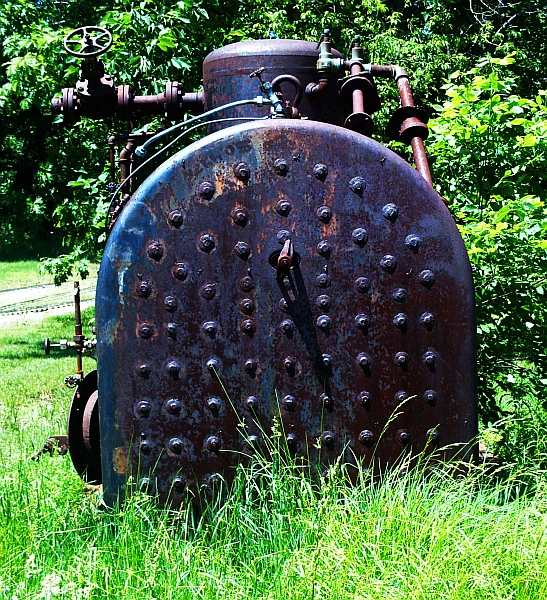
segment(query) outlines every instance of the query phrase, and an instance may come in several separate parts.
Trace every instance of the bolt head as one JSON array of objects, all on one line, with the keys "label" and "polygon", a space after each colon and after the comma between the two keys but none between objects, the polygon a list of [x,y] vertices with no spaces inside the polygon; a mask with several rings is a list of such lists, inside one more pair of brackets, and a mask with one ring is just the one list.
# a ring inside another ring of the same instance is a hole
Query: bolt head
[{"label": "bolt head", "polygon": [[371,396],[370,392],[368,391],[361,391],[358,396],[358,400],[360,404],[364,407],[368,406],[370,404]]},{"label": "bolt head", "polygon": [[218,372],[220,368],[220,363],[218,359],[214,358],[210,358],[206,363],[207,369],[212,372],[216,371]]},{"label": "bolt head", "polygon": [[357,355],[357,361],[359,365],[362,369],[369,369],[371,365],[371,360],[369,355],[363,352]]},{"label": "bolt head", "polygon": [[255,329],[255,325],[252,319],[246,319],[241,322],[241,331],[246,334],[248,335],[252,335],[254,333]]},{"label": "bolt head", "polygon": [[325,288],[329,286],[330,285],[330,281],[328,275],[325,273],[320,273],[316,278],[316,282],[318,286],[318,287]]},{"label": "bolt head", "polygon": [[145,455],[147,455],[151,453],[152,449],[152,445],[149,441],[144,440],[140,442],[140,452]]},{"label": "bolt head", "polygon": [[254,289],[255,285],[253,279],[249,276],[244,276],[240,281],[239,286],[240,284],[240,289],[245,292],[248,292]]},{"label": "bolt head", "polygon": [[183,223],[184,219],[184,215],[180,209],[176,209],[171,211],[170,211],[168,215],[168,221],[172,226],[176,227],[180,227]]},{"label": "bolt head", "polygon": [[395,221],[399,213],[399,209],[396,205],[392,203],[387,203],[382,209],[382,213],[384,217],[385,218],[390,221]]},{"label": "bolt head", "polygon": [[218,329],[218,324],[214,321],[207,321],[202,324],[202,329],[205,334],[210,337],[215,337],[217,333]]},{"label": "bolt head", "polygon": [[249,396],[246,400],[246,405],[249,410],[255,410],[258,406],[258,398],[255,396]]},{"label": "bolt head", "polygon": [[164,305],[166,309],[170,312],[172,312],[176,310],[177,306],[177,301],[175,297],[173,296],[169,295],[164,298]]},{"label": "bolt head", "polygon": [[407,297],[407,293],[406,289],[402,288],[397,288],[393,291],[392,295],[393,299],[398,302],[402,302],[406,301]]},{"label": "bolt head", "polygon": [[169,450],[173,453],[179,455],[183,452],[184,445],[181,439],[177,437],[176,437],[169,439],[168,446]]},{"label": "bolt head", "polygon": [[399,441],[404,445],[408,444],[410,441],[410,436],[409,432],[405,431],[401,431],[399,434]]},{"label": "bolt head", "polygon": [[332,250],[331,246],[327,240],[321,240],[317,245],[317,250],[320,255],[324,257],[329,257],[332,251]]},{"label": "bolt head", "polygon": [[330,305],[330,299],[328,295],[321,294],[323,295],[319,295],[316,299],[316,302],[317,306],[323,309],[328,309]]},{"label": "bolt head", "polygon": [[276,159],[274,162],[274,171],[279,175],[286,175],[288,171],[288,166],[287,162],[283,159]]},{"label": "bolt head", "polygon": [[409,360],[408,354],[405,352],[397,352],[394,357],[394,361],[396,365],[402,367],[407,365]]},{"label": "bolt head", "polygon": [[287,411],[291,411],[295,410],[296,406],[296,400],[294,396],[289,394],[289,395],[284,396],[283,400],[282,398],[282,403],[284,407]]},{"label": "bolt head", "polygon": [[177,324],[173,322],[169,322],[167,325],[167,332],[168,336],[172,338],[176,337],[177,329]]},{"label": "bolt head", "polygon": [[173,269],[173,273],[176,279],[183,281],[187,279],[189,272],[189,268],[187,264],[185,263],[177,263]]},{"label": "bolt head", "polygon": [[423,355],[423,360],[426,365],[430,367],[434,366],[436,361],[436,353],[432,351],[426,351]]},{"label": "bolt head", "polygon": [[201,198],[208,200],[212,198],[215,192],[215,187],[212,182],[207,181],[201,182],[198,188],[198,192]]},{"label": "bolt head", "polygon": [[333,406],[333,402],[331,397],[328,394],[324,393],[320,395],[320,401],[327,410],[331,410]]},{"label": "bolt head", "polygon": [[432,313],[428,312],[424,312],[420,317],[420,324],[429,329],[433,327],[435,320],[435,319]]},{"label": "bolt head", "polygon": [[159,242],[155,241],[149,244],[147,250],[148,255],[151,259],[156,260],[160,260],[163,255],[163,247]]},{"label": "bolt head", "polygon": [[295,434],[291,432],[287,434],[286,439],[287,446],[289,450],[295,452],[298,446],[298,440],[296,434]]},{"label": "bolt head", "polygon": [[349,183],[350,190],[357,194],[360,195],[364,192],[366,185],[364,178],[358,176],[353,178],[352,178]]},{"label": "bolt head", "polygon": [[334,432],[330,431],[326,431],[321,434],[322,442],[326,448],[330,448],[334,447],[335,441],[335,436]]},{"label": "bolt head", "polygon": [[324,205],[318,208],[316,213],[320,221],[324,222],[322,223],[327,223],[331,220],[332,214],[330,207]]},{"label": "bolt head", "polygon": [[432,405],[436,404],[438,397],[437,393],[433,390],[429,389],[423,393],[423,398],[428,404]]},{"label": "bolt head", "polygon": [[137,403],[136,410],[138,416],[143,417],[145,418],[150,416],[152,408],[151,403],[147,401],[141,401]]},{"label": "bolt head", "polygon": [[352,241],[357,245],[361,246],[365,244],[367,242],[368,238],[368,233],[366,229],[362,228],[357,228],[352,231]]},{"label": "bolt head", "polygon": [[248,358],[244,363],[244,369],[248,374],[253,375],[255,374],[258,368],[258,362],[257,360],[253,358]]},{"label": "bolt head", "polygon": [[433,284],[435,280],[435,276],[433,272],[429,269],[425,269],[420,272],[419,276],[419,280],[423,285],[427,287],[431,287]]},{"label": "bolt head", "polygon": [[235,176],[239,179],[245,181],[249,179],[250,177],[250,167],[244,162],[240,162],[235,166],[234,171]]},{"label": "bolt head", "polygon": [[186,482],[184,478],[180,476],[176,476],[178,477],[173,478],[172,485],[173,490],[178,493],[180,493],[184,490],[186,486]]},{"label": "bolt head", "polygon": [[327,353],[323,353],[322,356],[322,363],[325,368],[330,370],[331,369],[333,364],[333,360],[332,355],[331,355]]},{"label": "bolt head", "polygon": [[358,438],[360,443],[366,446],[370,445],[373,441],[374,439],[374,435],[372,431],[368,430],[364,430],[362,431],[361,431]]},{"label": "bolt head", "polygon": [[381,268],[388,272],[392,272],[396,269],[397,263],[396,258],[392,255],[384,255],[380,261],[380,264]]},{"label": "bolt head", "polygon": [[238,207],[233,210],[231,215],[233,223],[239,226],[243,227],[248,223],[249,217],[247,212],[244,208]]},{"label": "bolt head", "polygon": [[328,173],[328,169],[326,165],[322,163],[318,163],[314,165],[313,171],[313,175],[318,179],[321,181],[324,181]]},{"label": "bolt head", "polygon": [[139,329],[139,333],[140,337],[144,339],[148,339],[152,337],[153,333],[153,327],[147,323],[143,323],[140,327]]},{"label": "bolt head", "polygon": [[370,282],[368,278],[364,277],[359,277],[355,280],[354,284],[357,291],[361,293],[364,293],[368,291],[370,287]]},{"label": "bolt head", "polygon": [[207,449],[211,452],[215,452],[215,453],[220,451],[222,445],[220,437],[215,435],[213,435],[208,437],[205,444]]},{"label": "bolt head", "polygon": [[362,313],[360,313],[355,316],[354,322],[355,320],[355,325],[360,329],[365,329],[369,326],[370,322],[369,318],[366,314]]},{"label": "bolt head", "polygon": [[167,363],[167,371],[170,376],[174,378],[178,378],[181,369],[180,365],[177,361],[173,360],[172,360]]},{"label": "bolt head", "polygon": [[433,428],[434,429],[429,429],[427,432],[427,437],[430,443],[436,444],[439,440],[440,435],[437,429]]},{"label": "bolt head", "polygon": [[399,313],[395,315],[393,319],[393,323],[396,327],[400,329],[404,329],[406,328],[408,323],[408,319],[406,315],[403,313]]},{"label": "bolt head", "polygon": [[327,315],[321,315],[316,319],[316,324],[318,328],[324,331],[330,329],[331,325],[331,320],[329,316]]},{"label": "bolt head", "polygon": [[289,319],[286,319],[281,322],[280,327],[283,332],[287,335],[291,335],[294,332],[295,328],[293,321]]},{"label": "bolt head", "polygon": [[279,230],[276,235],[276,238],[279,244],[283,245],[287,240],[288,239],[290,239],[290,232],[286,230]]},{"label": "bolt head", "polygon": [[148,378],[151,372],[151,367],[147,364],[142,364],[137,367],[137,371],[140,376],[144,378]]},{"label": "bolt head", "polygon": [[201,296],[205,299],[210,300],[216,295],[216,285],[212,283],[208,284],[203,285],[200,291]]},{"label": "bolt head", "polygon": [[292,209],[292,205],[288,201],[284,200],[280,200],[276,205],[275,209],[278,214],[285,217],[289,215]]},{"label": "bolt head", "polygon": [[408,399],[408,394],[404,391],[397,391],[395,395],[395,401],[398,405],[399,404],[403,402]]},{"label": "bolt head", "polygon": [[249,258],[251,251],[249,244],[245,242],[241,241],[238,241],[234,247],[234,251],[237,256],[243,259],[245,259]]},{"label": "bolt head", "polygon": [[412,233],[405,238],[405,245],[410,249],[413,251],[417,251],[421,245],[422,241],[421,237]]},{"label": "bolt head", "polygon": [[207,233],[201,235],[199,239],[199,244],[198,242],[199,249],[206,253],[209,253],[213,251],[215,247],[215,239],[211,234]]},{"label": "bolt head", "polygon": [[151,292],[151,287],[148,281],[141,281],[137,284],[137,288],[136,290],[138,295],[145,298],[149,296]]},{"label": "bolt head", "polygon": [[285,298],[281,298],[279,301],[278,305],[281,311],[286,312],[288,311],[288,304]]},{"label": "bolt head", "polygon": [[210,411],[215,415],[219,413],[222,406],[222,402],[220,398],[216,397],[210,397],[207,401],[207,405]]},{"label": "bolt head", "polygon": [[292,356],[289,356],[284,359],[283,363],[285,369],[289,374],[294,375],[296,368],[297,363],[296,358]]}]

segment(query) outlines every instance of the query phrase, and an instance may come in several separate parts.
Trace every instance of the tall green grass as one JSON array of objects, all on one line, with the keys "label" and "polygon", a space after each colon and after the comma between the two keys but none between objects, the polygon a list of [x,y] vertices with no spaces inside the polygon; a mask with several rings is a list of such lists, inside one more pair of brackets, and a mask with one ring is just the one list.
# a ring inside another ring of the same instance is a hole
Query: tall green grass
[{"label": "tall green grass", "polygon": [[546,481],[534,465],[494,474],[479,465],[463,472],[445,464],[409,466],[403,462],[378,479],[364,469],[355,485],[347,485],[342,468],[333,468],[327,478],[312,478],[276,453],[272,459],[258,459],[241,470],[222,502],[212,503],[198,511],[189,506],[179,512],[158,509],[153,498],[137,493],[120,508],[102,510],[96,490],[87,490],[74,472],[67,457],[45,457],[40,463],[27,460],[49,434],[62,432],[70,392],[62,387],[62,375],[69,372],[73,362],[67,358],[41,358],[39,344],[44,332],[69,335],[69,319],[56,319],[29,331],[20,329],[0,333],[0,598],[193,599],[339,599],[343,600],[410,599],[535,599],[547,597]]}]

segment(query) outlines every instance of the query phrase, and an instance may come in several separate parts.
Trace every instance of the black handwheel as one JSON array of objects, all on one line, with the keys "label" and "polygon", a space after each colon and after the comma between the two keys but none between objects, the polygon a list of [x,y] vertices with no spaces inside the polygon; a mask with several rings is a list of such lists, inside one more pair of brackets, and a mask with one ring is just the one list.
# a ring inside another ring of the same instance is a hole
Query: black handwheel
[{"label": "black handwheel", "polygon": [[112,34],[105,28],[94,26],[84,26],[76,29],[70,32],[64,39],[64,46],[67,52],[72,55],[81,58],[87,58],[96,57],[102,54],[108,50],[112,44]]}]

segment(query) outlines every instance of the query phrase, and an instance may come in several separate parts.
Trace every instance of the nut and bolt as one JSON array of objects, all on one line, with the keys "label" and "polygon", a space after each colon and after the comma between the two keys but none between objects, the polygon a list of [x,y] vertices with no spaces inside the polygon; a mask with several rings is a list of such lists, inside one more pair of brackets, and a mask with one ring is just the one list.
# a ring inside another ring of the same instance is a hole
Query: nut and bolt
[{"label": "nut and bolt", "polygon": [[399,213],[399,209],[396,205],[392,203],[387,203],[382,209],[382,213],[385,218],[390,221],[394,221],[397,217]]},{"label": "nut and bolt", "polygon": [[318,179],[321,181],[324,181],[328,173],[328,169],[326,165],[322,163],[318,163],[314,165],[313,171],[313,175]]},{"label": "nut and bolt", "polygon": [[287,162],[283,159],[276,159],[274,162],[274,170],[278,175],[282,175],[283,176],[287,174],[288,170],[288,166]]},{"label": "nut and bolt", "polygon": [[199,249],[206,253],[209,253],[213,251],[215,247],[215,239],[211,234],[207,233],[200,236],[199,241]]},{"label": "nut and bolt", "polygon": [[204,181],[199,185],[198,190],[199,195],[204,199],[209,200],[212,198],[215,192],[215,187],[212,183],[208,181]]},{"label": "nut and bolt", "polygon": [[155,260],[159,260],[162,258],[163,254],[163,248],[161,244],[159,242],[155,241],[156,242],[152,242],[148,245],[147,252],[149,257]]},{"label": "nut and bolt", "polygon": [[368,238],[368,233],[366,229],[362,228],[357,228],[352,231],[352,241],[357,245],[361,246],[365,244],[367,242]]}]

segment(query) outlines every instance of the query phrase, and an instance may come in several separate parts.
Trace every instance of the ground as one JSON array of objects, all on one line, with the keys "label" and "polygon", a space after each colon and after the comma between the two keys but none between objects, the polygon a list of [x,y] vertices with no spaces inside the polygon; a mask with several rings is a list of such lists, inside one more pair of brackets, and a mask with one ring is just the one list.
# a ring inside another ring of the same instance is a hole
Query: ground
[{"label": "ground", "polygon": [[[64,376],[73,372],[75,359],[62,355],[43,356],[41,345],[44,337],[71,337],[71,316],[57,316],[30,323],[13,323],[0,329],[0,599],[86,598],[101,599],[281,599],[384,600],[393,598],[418,600],[531,599],[547,598],[546,481],[533,465],[517,471],[509,467],[496,474],[479,465],[459,475],[449,466],[395,470],[380,481],[371,479],[366,471],[357,486],[346,485],[337,473],[315,485],[277,457],[273,462],[261,461],[241,474],[226,502],[220,506],[174,513],[157,509],[148,497],[138,494],[123,506],[110,510],[101,509],[96,491],[87,489],[76,475],[67,456],[46,456],[37,462],[29,460],[49,435],[64,432],[71,391],[63,385]],[[84,311],[84,322],[92,319],[92,308]],[[86,359],[86,369],[93,368],[93,359]]]}]

